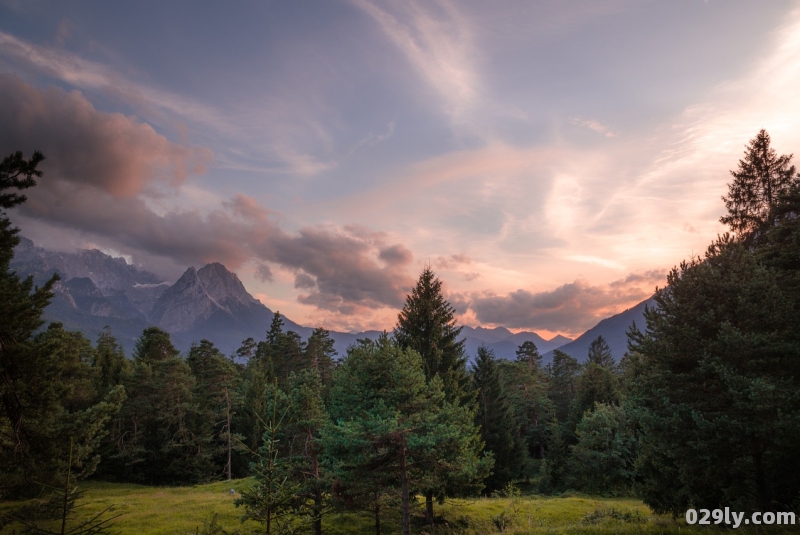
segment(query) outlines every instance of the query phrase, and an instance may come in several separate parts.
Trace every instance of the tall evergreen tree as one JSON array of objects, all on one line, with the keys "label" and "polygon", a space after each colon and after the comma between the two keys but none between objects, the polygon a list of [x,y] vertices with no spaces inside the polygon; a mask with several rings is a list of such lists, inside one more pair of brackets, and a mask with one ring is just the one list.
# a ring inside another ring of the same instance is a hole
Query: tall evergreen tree
[{"label": "tall evergreen tree", "polygon": [[542,358],[534,342],[530,341],[526,341],[519,345],[515,353],[517,362],[525,363],[530,368],[532,372],[537,373],[541,372],[541,366]]},{"label": "tall evergreen tree", "polygon": [[580,365],[577,360],[560,350],[555,349],[552,362],[547,367],[549,379],[549,397],[553,401],[555,414],[556,419],[560,422],[565,422],[569,420],[574,399],[577,392],[578,376],[580,369]]},{"label": "tall evergreen tree", "polygon": [[401,495],[402,533],[410,533],[410,505],[414,493],[432,486],[431,477],[442,480],[442,472],[446,471],[463,485],[466,480],[478,480],[484,476],[486,461],[479,459],[475,452],[480,445],[476,440],[471,411],[446,401],[438,377],[426,383],[420,355],[411,349],[403,350],[384,336],[373,344],[364,343],[353,348],[335,374],[331,397],[331,422],[323,435],[324,450],[333,464],[334,473],[344,494],[358,492],[378,497],[393,488]]},{"label": "tall evergreen tree", "polygon": [[36,167],[45,158],[37,151],[28,161],[18,152],[0,161],[0,432],[0,496],[18,497],[38,493],[42,485],[60,485],[67,473],[66,461],[71,435],[76,446],[73,459],[82,469],[78,477],[89,476],[96,464],[96,450],[108,418],[118,410],[124,394],[121,388],[112,389],[97,403],[91,381],[92,347],[80,334],[65,332],[59,323],[38,334],[33,334],[43,325],[42,314],[52,297],[52,286],[59,278],[55,275],[41,287],[34,289],[32,276],[22,280],[9,269],[14,247],[19,243],[18,229],[13,227],[5,211],[27,200],[19,191],[34,186],[42,173]]},{"label": "tall evergreen tree", "polygon": [[497,362],[492,351],[483,346],[478,349],[475,365],[472,369],[472,377],[477,399],[477,410],[475,416],[475,422],[480,428],[485,450],[493,453],[495,459],[493,473],[486,479],[486,491],[491,492],[501,489],[514,480],[520,478],[524,470],[526,458],[526,449],[513,409],[509,403],[504,390]]},{"label": "tall evergreen tree", "polygon": [[306,365],[315,370],[319,374],[323,384],[330,387],[333,371],[335,365],[334,357],[338,354],[334,348],[334,341],[330,336],[328,331],[320,327],[314,330],[305,345],[304,353],[304,358]]},{"label": "tall evergreen tree", "polygon": [[322,519],[327,506],[324,499],[330,480],[327,468],[323,462],[322,430],[329,417],[323,402],[323,386],[322,379],[318,371],[312,368],[291,374],[287,386],[289,405],[283,433],[291,470],[291,476],[298,485],[297,496],[302,500],[298,511],[310,519],[315,535],[322,535]]},{"label": "tall evergreen tree", "polygon": [[548,380],[538,361],[534,360],[534,366],[531,366],[531,359],[524,359],[511,362],[498,360],[498,364],[504,390],[514,413],[516,421],[527,448],[527,459],[524,475],[527,479],[535,476],[538,471],[539,460],[545,458],[545,447],[547,436],[547,423],[553,418],[553,405],[548,396]]},{"label": "tall evergreen tree", "polygon": [[[426,379],[429,383],[434,377],[439,377],[442,382],[446,399],[451,403],[462,404],[469,402],[469,379],[467,374],[463,340],[459,340],[461,329],[455,325],[455,310],[444,298],[442,291],[442,282],[435,275],[430,267],[426,267],[421,274],[415,287],[407,297],[404,307],[399,314],[394,336],[400,347],[413,349],[421,355]],[[445,491],[440,484],[426,491],[426,516],[429,523],[434,522],[433,503],[434,494],[441,494]]]},{"label": "tall evergreen tree", "polygon": [[620,387],[618,378],[609,369],[590,361],[583,369],[578,379],[576,395],[571,413],[575,424],[583,417],[584,412],[593,410],[596,403],[612,405],[619,405],[621,401]]},{"label": "tall evergreen tree", "polygon": [[237,392],[239,380],[238,370],[232,361],[224,356],[210,341],[204,339],[198,344],[193,344],[186,359],[195,381],[193,397],[196,412],[194,416],[193,431],[209,461],[206,475],[211,477],[223,473],[230,474],[232,453],[234,449],[240,449],[240,436],[233,437],[231,422],[235,417],[239,403]]},{"label": "tall evergreen tree", "polygon": [[587,363],[593,363],[610,371],[614,371],[616,364],[611,352],[610,348],[602,335],[598,335],[598,337],[591,342],[588,352]]},{"label": "tall evergreen tree", "polygon": [[156,327],[151,327],[144,330],[135,347],[132,373],[122,381],[129,396],[120,413],[121,425],[113,438],[117,451],[108,461],[106,472],[119,479],[148,484],[161,484],[195,482],[207,479],[210,452],[202,449],[202,442],[191,426],[197,419],[197,410],[193,394],[195,382],[190,369],[170,340],[168,333]]},{"label": "tall evergreen tree", "polygon": [[394,332],[394,337],[402,348],[409,348],[418,352],[422,357],[425,376],[428,381],[438,375],[443,382],[447,400],[460,402],[464,397],[468,383],[463,341],[459,340],[461,328],[455,326],[454,309],[444,298],[442,291],[442,283],[429,267],[425,267],[411,294],[407,296],[405,304],[398,317],[398,322]]},{"label": "tall evergreen tree", "polygon": [[752,236],[757,232],[771,226],[773,211],[781,196],[787,192],[796,175],[794,166],[790,164],[792,155],[778,155],[771,145],[771,138],[763,128],[747,145],[737,170],[730,172],[734,179],[729,185],[728,197],[723,197],[728,213],[720,218],[721,222],[730,226],[734,233],[741,238]]},{"label": "tall evergreen tree", "polygon": [[242,506],[245,510],[242,521],[253,520],[261,523],[267,535],[296,533],[303,524],[296,514],[303,499],[300,495],[301,485],[293,475],[290,459],[281,443],[281,435],[290,402],[285,393],[273,382],[267,389],[265,398],[267,402],[267,417],[264,422],[264,431],[255,460],[250,465],[250,472],[256,483],[242,491],[241,496],[234,502],[237,507]]},{"label": "tall evergreen tree", "polygon": [[746,510],[776,510],[793,503],[800,492],[800,467],[796,445],[800,435],[800,353],[795,304],[778,283],[775,271],[761,266],[751,250],[725,237],[710,246],[704,259],[685,262],[669,274],[667,287],[656,292],[657,308],[646,311],[647,331],[631,333],[632,348],[642,357],[630,399],[635,404],[642,430],[638,468],[642,498],[655,510],[679,514],[689,507],[714,508],[728,506]]},{"label": "tall evergreen tree", "polygon": [[110,329],[107,325],[103,330],[98,338],[94,353],[94,359],[92,365],[95,371],[95,387],[99,395],[103,394],[115,386],[120,384],[124,375],[130,371],[130,362],[125,356],[123,348],[119,345],[111,333]]}]

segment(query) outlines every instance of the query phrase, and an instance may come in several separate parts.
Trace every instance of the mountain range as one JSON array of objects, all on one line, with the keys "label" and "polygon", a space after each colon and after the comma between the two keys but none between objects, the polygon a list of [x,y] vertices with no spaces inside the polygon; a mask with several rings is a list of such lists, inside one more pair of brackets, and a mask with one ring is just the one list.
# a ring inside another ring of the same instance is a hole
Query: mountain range
[{"label": "mountain range", "polygon": [[[209,339],[226,354],[232,354],[247,337],[262,341],[274,315],[273,311],[249,294],[237,276],[220,263],[211,263],[199,269],[190,266],[177,281],[171,284],[155,275],[95,249],[66,253],[54,252],[36,246],[31,240],[21,238],[10,267],[21,276],[33,276],[35,284],[41,285],[57,272],[62,279],[54,286],[55,296],[45,313],[45,321],[60,321],[67,329],[80,331],[94,341],[107,325],[129,356],[144,328],[155,325],[169,332],[177,348],[185,352],[192,343],[204,338]],[[533,341],[546,361],[551,360],[553,349],[560,349],[583,361],[587,353],[589,343],[599,335],[604,335],[617,360],[624,354],[626,342],[625,333],[633,320],[643,325],[644,302],[622,313],[606,319],[573,341],[560,335],[548,340],[533,332],[513,333],[504,327],[489,328],[464,326],[461,332],[467,353],[472,359],[481,345],[488,347],[500,358],[514,359],[517,347],[525,341]],[[359,338],[376,338],[381,331],[350,333],[330,331],[335,348],[341,356]],[[284,329],[295,331],[305,340],[314,329],[284,318]]]}]

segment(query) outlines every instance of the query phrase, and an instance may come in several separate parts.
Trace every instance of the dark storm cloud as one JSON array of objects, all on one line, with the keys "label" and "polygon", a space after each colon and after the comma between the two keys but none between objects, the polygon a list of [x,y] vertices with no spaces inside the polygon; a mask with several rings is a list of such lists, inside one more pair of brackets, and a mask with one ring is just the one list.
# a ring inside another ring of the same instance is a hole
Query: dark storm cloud
[{"label": "dark storm cloud", "polygon": [[479,322],[503,325],[512,328],[543,329],[554,331],[580,331],[590,328],[621,306],[632,305],[653,295],[653,286],[665,279],[665,273],[660,271],[649,271],[644,273],[630,275],[624,279],[613,282],[607,285],[592,285],[580,280],[559,287],[553,290],[535,293],[520,289],[505,296],[492,295],[474,295],[469,307],[474,311]]},{"label": "dark storm cloud", "polygon": [[[358,309],[400,305],[412,282],[403,269],[411,254],[402,244],[384,245],[385,235],[358,228],[307,227],[292,235],[281,229],[270,211],[248,196],[238,194],[211,210],[186,209],[154,210],[167,193],[176,191],[188,175],[202,172],[211,155],[206,149],[189,147],[171,142],[147,125],[124,115],[97,111],[81,94],[57,89],[39,90],[12,76],[0,76],[0,151],[24,150],[28,156],[35,148],[47,156],[40,184],[29,192],[29,201],[18,209],[25,216],[62,228],[66,227],[113,242],[119,250],[132,249],[168,258],[186,266],[218,261],[235,270],[250,259],[278,264],[300,273],[297,286],[312,292],[297,298],[302,302],[347,315]],[[257,277],[270,281],[271,270],[262,263],[257,270]],[[387,264],[382,268],[379,258]]]}]

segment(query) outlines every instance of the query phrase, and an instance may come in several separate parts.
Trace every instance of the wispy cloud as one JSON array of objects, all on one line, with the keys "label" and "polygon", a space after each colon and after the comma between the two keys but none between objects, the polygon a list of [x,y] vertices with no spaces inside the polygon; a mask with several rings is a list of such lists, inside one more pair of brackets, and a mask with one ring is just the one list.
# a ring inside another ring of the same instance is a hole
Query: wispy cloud
[{"label": "wispy cloud", "polygon": [[[209,130],[230,145],[219,153],[217,164],[223,166],[240,167],[243,160],[251,160],[250,169],[265,172],[295,174],[305,176],[317,174],[336,166],[336,162],[330,158],[323,160],[306,151],[308,140],[314,145],[329,143],[330,137],[325,128],[314,118],[305,113],[307,106],[297,106],[293,102],[274,97],[265,97],[265,102],[246,110],[223,109],[186,96],[135,81],[107,65],[86,59],[63,49],[32,44],[0,30],[0,54],[28,68],[86,91],[97,92],[117,99],[136,108],[147,119],[166,128],[174,128],[178,122],[197,126],[198,131]],[[249,149],[247,154],[241,153],[244,146]]]},{"label": "wispy cloud", "polygon": [[617,134],[609,127],[593,119],[583,119],[579,117],[572,117],[569,122],[574,125],[590,129],[606,137],[616,137]]},{"label": "wispy cloud", "polygon": [[459,11],[457,5],[449,0],[379,3],[368,0],[351,0],[354,4],[374,19],[388,39],[397,47],[419,74],[446,104],[446,110],[456,121],[477,101],[480,91],[480,81],[472,60],[478,52],[473,46],[471,24]]}]

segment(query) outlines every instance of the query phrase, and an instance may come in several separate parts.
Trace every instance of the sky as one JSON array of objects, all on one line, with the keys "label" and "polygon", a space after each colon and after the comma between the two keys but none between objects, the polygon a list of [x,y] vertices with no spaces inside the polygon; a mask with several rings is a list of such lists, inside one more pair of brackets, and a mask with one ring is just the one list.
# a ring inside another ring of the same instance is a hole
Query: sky
[{"label": "sky", "polygon": [[36,245],[63,251],[96,247],[174,282],[187,267],[219,261],[238,274],[251,295],[298,323],[338,330],[392,329],[407,294],[426,265],[438,275],[460,323],[577,336],[606,317],[639,303],[665,284],[668,270],[703,251],[726,228],[719,223],[728,183],[746,144],[764,127],[780,155],[800,150],[800,1],[678,0],[497,1],[491,0],[231,2],[53,2],[0,0],[0,154],[44,152],[43,176],[10,218]]}]

